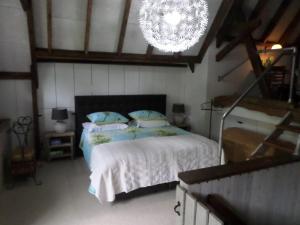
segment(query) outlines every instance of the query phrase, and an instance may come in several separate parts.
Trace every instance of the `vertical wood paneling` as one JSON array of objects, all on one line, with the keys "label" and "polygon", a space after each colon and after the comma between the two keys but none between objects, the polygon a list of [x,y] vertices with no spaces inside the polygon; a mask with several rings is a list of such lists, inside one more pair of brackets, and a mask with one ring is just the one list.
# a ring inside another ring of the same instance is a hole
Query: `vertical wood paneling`
[{"label": "vertical wood paneling", "polygon": [[74,65],[72,64],[62,64],[58,63],[56,64],[55,65],[56,79],[56,83],[57,103],[57,107],[65,107],[74,108]]},{"label": "vertical wood paneling", "polygon": [[139,78],[140,80],[139,71],[139,67],[135,66],[126,66],[125,69],[125,94],[127,95],[131,95],[138,94],[139,92]]},{"label": "vertical wood paneling", "polygon": [[[166,94],[168,98],[167,101],[167,115],[171,116],[171,107],[174,102],[180,102],[182,90],[181,79],[181,73],[178,69],[161,67],[128,66],[112,65],[80,64],[42,63],[38,66],[40,82],[39,95],[39,107],[41,114],[46,114],[40,119],[42,124],[40,129],[45,130],[52,129],[52,122],[50,119],[50,113],[49,109],[56,107],[65,107],[74,112],[74,96],[79,95],[112,95],[135,94]],[[70,128],[74,126],[72,117],[68,120]]]},{"label": "vertical wood paneling", "polygon": [[209,216],[209,221],[208,225],[224,225],[224,224],[219,218],[214,215],[215,214],[210,213]]},{"label": "vertical wood paneling", "polygon": [[38,64],[39,85],[38,94],[39,103],[38,101],[39,106],[39,110],[41,110],[47,108],[52,108],[56,107],[56,84],[55,69],[55,65],[50,63],[42,63]]},{"label": "vertical wood paneling", "polygon": [[176,201],[175,203],[177,206],[179,202],[180,206],[177,209],[177,213],[178,211],[180,215],[177,215],[176,213],[176,225],[184,225],[185,207],[186,193],[184,189],[183,189],[178,185],[176,188]]},{"label": "vertical wood paneling", "polygon": [[92,68],[90,64],[74,64],[74,70],[75,88],[75,95],[91,95],[92,93]]},{"label": "vertical wood paneling", "polygon": [[153,77],[152,79],[153,71],[153,67],[141,67],[140,74],[139,90],[139,94],[153,94]]},{"label": "vertical wood paneling", "polygon": [[16,112],[17,116],[32,116],[32,104],[31,85],[31,81],[23,81],[17,80],[16,83]]},{"label": "vertical wood paneling", "polygon": [[228,201],[238,215],[240,215],[247,224],[251,224],[262,225],[266,224],[271,225],[292,225],[297,224],[300,220],[300,210],[299,206],[300,198],[300,183],[299,179],[300,173],[300,162],[249,173],[244,174],[211,181],[195,185],[188,187],[189,192],[196,193],[204,198],[209,194],[218,194]]},{"label": "vertical wood paneling", "polygon": [[108,95],[109,90],[108,89],[108,85],[109,81],[108,76],[108,65],[92,65],[92,94],[95,95]]},{"label": "vertical wood paneling", "polygon": [[196,218],[195,225],[208,225],[208,221],[209,211],[206,207],[199,202],[197,202],[196,211]]},{"label": "vertical wood paneling", "polygon": [[125,79],[124,66],[112,65],[110,65],[109,68],[109,95],[124,95],[125,93]]},{"label": "vertical wood paneling", "polygon": [[195,225],[196,213],[196,199],[190,195],[188,194],[186,195],[185,206],[184,224],[185,225]]}]

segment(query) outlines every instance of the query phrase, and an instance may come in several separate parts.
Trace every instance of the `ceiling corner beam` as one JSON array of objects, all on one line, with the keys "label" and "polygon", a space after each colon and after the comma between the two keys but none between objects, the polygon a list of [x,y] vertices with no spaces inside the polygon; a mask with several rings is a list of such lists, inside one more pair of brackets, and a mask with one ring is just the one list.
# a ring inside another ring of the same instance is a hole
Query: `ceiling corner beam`
[{"label": "ceiling corner beam", "polygon": [[93,0],[88,0],[87,5],[86,23],[85,30],[84,48],[85,55],[86,54],[88,54],[89,49],[90,35],[91,19],[92,12],[92,8]]},{"label": "ceiling corner beam", "polygon": [[298,25],[298,24],[300,20],[300,8],[297,13],[288,26],[280,38],[279,42],[281,45],[286,46],[288,44],[288,40],[291,35],[298,30],[296,30]]},{"label": "ceiling corner beam", "polygon": [[260,16],[265,7],[269,1],[270,0],[258,0],[258,1],[250,15],[249,20],[251,20],[255,19],[259,16]]},{"label": "ceiling corner beam", "polygon": [[223,0],[219,9],[211,26],[211,27],[207,33],[207,34],[200,50],[198,56],[200,64],[201,63],[209,46],[216,36],[219,30],[222,26],[229,12],[234,4],[234,0]]},{"label": "ceiling corner beam", "polygon": [[266,42],[267,40],[267,39],[274,29],[284,14],[288,8],[292,1],[293,0],[282,0],[281,4],[280,5],[274,14],[272,18],[268,24],[266,28],[262,34],[260,38],[261,41]]},{"label": "ceiling corner beam", "polygon": [[119,37],[117,52],[119,54],[121,54],[123,49],[124,42],[126,31],[128,21],[132,0],[126,0],[125,5],[123,16],[122,22],[121,29]]},{"label": "ceiling corner beam", "polygon": [[30,4],[28,0],[20,0],[21,5],[24,11],[28,11],[30,6]]},{"label": "ceiling corner beam", "polygon": [[48,50],[50,54],[52,50],[52,0],[47,0],[47,29],[48,45]]},{"label": "ceiling corner beam", "polygon": [[219,52],[216,56],[216,61],[220,61],[228,54],[239,44],[244,41],[247,36],[252,33],[255,29],[261,25],[261,20],[257,19],[249,22],[248,23],[246,27],[241,33],[238,37],[235,38]]}]

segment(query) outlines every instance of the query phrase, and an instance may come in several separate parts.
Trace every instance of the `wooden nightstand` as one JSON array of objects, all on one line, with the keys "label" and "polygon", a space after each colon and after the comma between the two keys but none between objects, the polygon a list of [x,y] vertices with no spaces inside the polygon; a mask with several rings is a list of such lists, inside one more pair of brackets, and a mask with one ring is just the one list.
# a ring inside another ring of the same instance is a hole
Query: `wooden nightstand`
[{"label": "wooden nightstand", "polygon": [[187,131],[191,131],[191,126],[188,124],[176,124],[172,123],[172,125]]},{"label": "wooden nightstand", "polygon": [[74,157],[74,137],[75,135],[73,131],[68,131],[70,132],[60,133],[50,132],[46,133],[45,138],[45,144],[49,161],[53,159],[63,158],[70,157],[72,160]]}]

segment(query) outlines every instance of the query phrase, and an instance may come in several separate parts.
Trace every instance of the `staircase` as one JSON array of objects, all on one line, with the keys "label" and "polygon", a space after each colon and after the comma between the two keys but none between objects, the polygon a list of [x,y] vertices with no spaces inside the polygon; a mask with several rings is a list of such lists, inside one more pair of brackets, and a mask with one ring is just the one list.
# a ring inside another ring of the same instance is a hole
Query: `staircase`
[{"label": "staircase", "polygon": [[299,144],[295,145],[289,142],[285,141],[279,139],[281,135],[282,135],[284,131],[287,131],[299,134],[297,143],[300,143],[300,126],[296,126],[291,123],[296,122],[292,111],[288,111],[282,119],[281,121],[272,132],[272,133],[265,138],[265,139],[257,148],[252,154],[250,158],[251,159],[262,157],[264,156],[268,147],[270,147],[287,154],[294,154],[299,155]]}]

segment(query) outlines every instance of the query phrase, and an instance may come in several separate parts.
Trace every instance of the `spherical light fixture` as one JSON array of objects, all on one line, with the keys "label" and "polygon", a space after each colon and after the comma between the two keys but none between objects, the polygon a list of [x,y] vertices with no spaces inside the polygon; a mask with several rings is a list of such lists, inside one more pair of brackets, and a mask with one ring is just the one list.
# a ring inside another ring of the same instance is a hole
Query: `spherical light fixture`
[{"label": "spherical light fixture", "polygon": [[145,38],[151,45],[165,52],[179,52],[187,50],[198,42],[200,37],[204,34],[208,23],[208,8],[206,0],[143,0],[139,13],[139,19],[140,27]]}]

